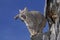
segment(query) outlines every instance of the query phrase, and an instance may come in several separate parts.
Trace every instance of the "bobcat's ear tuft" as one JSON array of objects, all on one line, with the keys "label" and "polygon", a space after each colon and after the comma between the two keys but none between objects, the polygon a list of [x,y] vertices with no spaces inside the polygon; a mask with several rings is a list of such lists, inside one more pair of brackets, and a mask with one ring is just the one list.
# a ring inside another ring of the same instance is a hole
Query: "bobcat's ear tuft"
[{"label": "bobcat's ear tuft", "polygon": [[21,11],[22,10],[19,10],[19,14]]}]

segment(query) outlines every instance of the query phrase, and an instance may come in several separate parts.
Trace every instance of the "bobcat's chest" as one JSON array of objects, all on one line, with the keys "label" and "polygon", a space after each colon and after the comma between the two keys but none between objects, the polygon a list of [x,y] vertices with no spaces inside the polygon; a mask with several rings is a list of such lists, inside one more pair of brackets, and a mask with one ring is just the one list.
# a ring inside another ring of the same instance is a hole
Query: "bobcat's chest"
[{"label": "bobcat's chest", "polygon": [[33,22],[28,23],[25,21],[24,21],[31,35],[34,35],[38,33],[34,30]]},{"label": "bobcat's chest", "polygon": [[33,22],[28,22],[24,21],[27,27],[33,28],[33,24],[34,26]]}]

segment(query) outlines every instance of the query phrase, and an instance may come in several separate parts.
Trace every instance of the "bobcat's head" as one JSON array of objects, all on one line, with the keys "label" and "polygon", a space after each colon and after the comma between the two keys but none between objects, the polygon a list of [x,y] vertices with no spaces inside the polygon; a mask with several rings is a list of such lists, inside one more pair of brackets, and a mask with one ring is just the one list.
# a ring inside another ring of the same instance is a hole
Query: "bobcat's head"
[{"label": "bobcat's head", "polygon": [[26,15],[28,12],[27,8],[24,8],[24,10],[19,10],[19,14],[18,14],[13,18],[18,19],[18,18],[21,19],[23,22],[26,18]]}]

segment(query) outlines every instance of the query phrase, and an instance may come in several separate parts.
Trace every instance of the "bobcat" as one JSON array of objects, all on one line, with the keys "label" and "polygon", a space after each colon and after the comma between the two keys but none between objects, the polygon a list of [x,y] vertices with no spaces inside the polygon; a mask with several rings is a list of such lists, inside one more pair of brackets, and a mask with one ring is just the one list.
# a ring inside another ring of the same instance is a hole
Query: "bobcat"
[{"label": "bobcat", "polygon": [[18,14],[13,18],[18,19],[19,18],[21,20],[25,23],[32,37],[33,36],[37,34],[42,33],[43,28],[45,27],[46,21],[45,17],[41,14],[40,13],[39,11],[28,11],[27,7],[26,9],[25,7],[24,10],[19,10],[19,14]]}]

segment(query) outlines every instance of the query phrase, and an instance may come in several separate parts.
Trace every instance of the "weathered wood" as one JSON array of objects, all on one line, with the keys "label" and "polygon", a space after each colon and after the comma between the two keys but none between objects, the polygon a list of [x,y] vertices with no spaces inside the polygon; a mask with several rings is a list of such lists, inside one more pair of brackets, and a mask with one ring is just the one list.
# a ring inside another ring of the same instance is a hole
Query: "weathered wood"
[{"label": "weathered wood", "polygon": [[[48,6],[45,6],[46,9],[44,10],[46,10],[45,15],[45,16],[49,18],[47,18],[48,20],[50,28],[51,27],[50,30],[51,31],[50,38],[49,40],[60,40],[60,0],[54,0],[50,1],[52,0],[47,0],[47,3],[44,4]],[[55,23],[52,24],[51,22],[51,25],[50,24],[51,20],[50,22],[51,19],[48,17],[47,13],[48,14],[51,9],[55,10],[55,12],[57,16],[56,20],[55,18]],[[46,7],[47,7],[48,8],[46,8]]]}]

